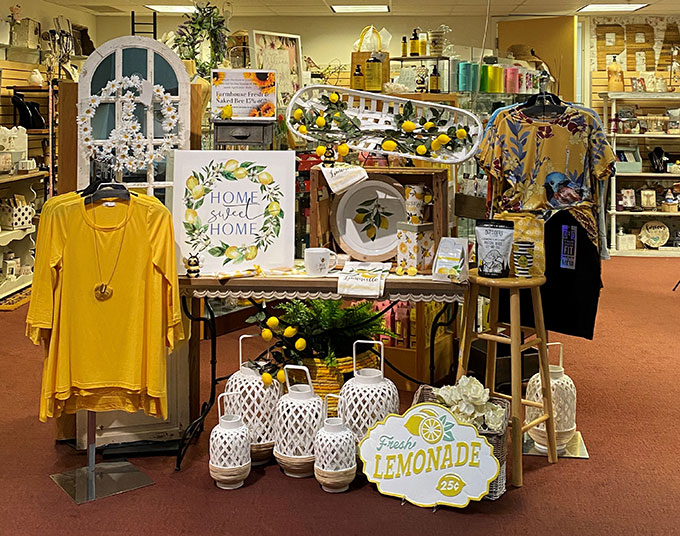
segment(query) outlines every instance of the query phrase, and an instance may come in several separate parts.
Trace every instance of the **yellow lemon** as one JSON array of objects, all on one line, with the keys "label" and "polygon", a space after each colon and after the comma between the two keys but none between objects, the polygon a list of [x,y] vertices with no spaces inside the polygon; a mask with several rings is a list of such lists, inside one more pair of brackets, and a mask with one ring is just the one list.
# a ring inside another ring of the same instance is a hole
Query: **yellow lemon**
[{"label": "yellow lemon", "polygon": [[224,119],[231,119],[233,114],[233,108],[231,104],[226,104],[222,109],[220,113],[221,118]]},{"label": "yellow lemon", "polygon": [[336,93],[334,92],[330,94],[329,97],[330,102],[334,103],[338,102],[339,98],[339,95]]},{"label": "yellow lemon", "polygon": [[411,434],[415,435],[419,435],[420,425],[424,418],[422,415],[417,414],[412,416],[405,422],[404,426]]},{"label": "yellow lemon", "polygon": [[204,186],[199,184],[198,184],[191,190],[192,194],[192,197],[197,200],[204,196]]},{"label": "yellow lemon", "polygon": [[267,386],[271,385],[273,381],[273,377],[270,373],[264,372],[261,378],[264,385]]},{"label": "yellow lemon", "polygon": [[466,138],[467,136],[467,132],[464,128],[460,128],[456,130],[456,137],[460,140],[462,140]]},{"label": "yellow lemon", "polygon": [[340,145],[337,148],[338,155],[344,157],[345,155],[346,157],[349,152],[349,148],[347,144],[344,143]]},{"label": "yellow lemon", "polygon": [[184,220],[189,223],[194,223],[196,220],[198,216],[196,211],[192,209],[187,209],[185,212],[185,216]]},{"label": "yellow lemon", "polygon": [[437,137],[437,141],[438,141],[443,145],[445,145],[450,142],[451,138],[447,135],[445,134],[441,134]]},{"label": "yellow lemon", "polygon": [[372,240],[375,238],[377,230],[375,226],[371,226],[366,232],[367,237]]},{"label": "yellow lemon", "polygon": [[259,249],[255,246],[249,246],[246,251],[245,255],[245,259],[249,261],[254,259],[257,255]]},{"label": "yellow lemon", "polygon": [[198,179],[194,176],[191,176],[187,179],[186,183],[186,187],[191,191],[192,191],[194,187],[198,185],[199,183]]},{"label": "yellow lemon", "polygon": [[317,156],[321,157],[325,155],[326,151],[326,147],[322,145],[318,145],[316,148],[315,152]]},{"label": "yellow lemon", "polygon": [[299,133],[303,135],[307,133],[308,131],[306,126],[302,125],[301,125],[298,130]]},{"label": "yellow lemon", "polygon": [[333,114],[333,117],[338,118],[342,117],[340,112],[337,112]]},{"label": "yellow lemon", "polygon": [[285,383],[285,373],[283,369],[279,369],[276,376],[277,380],[281,383]]},{"label": "yellow lemon", "polygon": [[417,126],[414,122],[410,121],[405,121],[402,125],[402,130],[408,133],[413,132],[417,127]]},{"label": "yellow lemon", "polygon": [[382,148],[386,151],[394,151],[397,147],[397,145],[395,141],[391,140],[385,140],[382,144]]},{"label": "yellow lemon", "polygon": [[367,214],[357,213],[354,218],[355,223],[359,224],[363,223],[367,215]]},{"label": "yellow lemon", "polygon": [[278,202],[274,201],[267,206],[267,212],[273,217],[275,217],[279,215],[281,211],[280,205]]},{"label": "yellow lemon", "polygon": [[292,326],[287,326],[289,327],[286,327],[283,333],[283,336],[287,338],[291,338],[295,336],[298,332],[297,328]]},{"label": "yellow lemon", "polygon": [[427,131],[432,128],[436,126],[435,125],[433,122],[429,121],[423,125],[423,129]]},{"label": "yellow lemon", "polygon": [[422,145],[417,146],[416,151],[417,154],[420,155],[424,155],[427,151],[427,150],[426,146],[421,144]]},{"label": "yellow lemon", "polygon": [[276,329],[279,325],[279,319],[276,317],[271,317],[267,319],[266,324],[269,328],[274,329]]},{"label": "yellow lemon", "polygon": [[441,147],[441,143],[436,139],[432,141],[431,146],[431,150],[434,151],[438,151]]},{"label": "yellow lemon", "polygon": [[410,276],[415,276],[418,272],[416,268],[414,267],[409,267],[406,272]]},{"label": "yellow lemon", "polygon": [[246,177],[248,173],[246,169],[242,167],[240,167],[234,171],[233,174],[237,179],[242,179]]},{"label": "yellow lemon", "polygon": [[225,163],[224,167],[226,171],[233,172],[239,168],[239,163],[237,160],[231,159]]},{"label": "yellow lemon", "polygon": [[323,128],[326,124],[326,120],[322,117],[317,117],[315,121],[315,124],[318,126],[316,127]]},{"label": "yellow lemon", "polygon": [[225,251],[225,257],[232,259],[235,259],[238,255],[238,247],[236,246],[229,246]]},{"label": "yellow lemon", "polygon": [[264,341],[271,341],[273,337],[273,332],[269,329],[266,328],[261,331],[261,336]]},{"label": "yellow lemon", "polygon": [[298,108],[294,111],[293,115],[294,119],[298,120],[298,121],[302,119],[303,115],[303,110],[299,108]]},{"label": "yellow lemon", "polygon": [[304,338],[298,338],[295,343],[295,347],[297,351],[304,351],[307,345],[307,344]]},{"label": "yellow lemon", "polygon": [[419,222],[420,224],[420,217],[416,215],[412,215],[411,217],[412,223],[418,224]]},{"label": "yellow lemon", "polygon": [[258,174],[258,180],[261,184],[266,185],[270,185],[273,181],[273,176],[269,173],[265,171]]},{"label": "yellow lemon", "polygon": [[387,217],[381,215],[380,218],[380,228],[383,229],[387,230],[389,227],[389,221]]},{"label": "yellow lemon", "polygon": [[404,268],[402,266],[398,266],[396,269],[396,274],[400,276],[402,276],[404,273]]}]

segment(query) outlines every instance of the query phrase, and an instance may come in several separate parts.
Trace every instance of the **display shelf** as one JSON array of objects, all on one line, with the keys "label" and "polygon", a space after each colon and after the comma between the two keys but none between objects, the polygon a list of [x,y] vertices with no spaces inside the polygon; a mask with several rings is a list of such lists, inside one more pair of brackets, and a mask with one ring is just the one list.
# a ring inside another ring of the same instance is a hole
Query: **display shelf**
[{"label": "display shelf", "polygon": [[20,181],[41,178],[47,177],[48,173],[44,171],[32,171],[24,174],[12,174],[4,176],[0,175],[0,184],[5,184]]},{"label": "display shelf", "polygon": [[616,250],[614,249],[610,250],[610,255],[613,256],[642,257],[680,257],[680,248],[669,248],[667,249],[652,249],[620,250]]},{"label": "display shelf", "polygon": [[5,279],[0,275],[0,299],[4,298],[31,285],[32,279],[32,274],[25,274],[13,279]]},{"label": "display shelf", "polygon": [[21,240],[35,232],[35,225],[25,229],[9,230],[0,230],[0,246],[5,246],[14,241]]},{"label": "display shelf", "polygon": [[389,94],[396,97],[404,98],[412,100],[430,102],[435,102],[456,103],[458,100],[458,95],[455,93],[401,93],[397,94]]},{"label": "display shelf", "polygon": [[630,138],[645,139],[649,138],[660,139],[680,139],[680,134],[628,134],[608,133],[607,136],[613,138]]},{"label": "display shelf", "polygon": [[671,217],[675,217],[680,216],[680,212],[673,212],[651,211],[609,211],[609,215],[628,216],[648,216]]},{"label": "display shelf", "polygon": [[598,94],[600,98],[611,100],[625,100],[646,101],[653,102],[669,100],[680,100],[680,94],[673,92],[663,92],[659,93],[651,92],[602,92]]},{"label": "display shelf", "polygon": [[617,171],[616,176],[619,178],[653,178],[669,180],[673,180],[680,181],[680,174],[663,173],[645,172],[624,172],[618,173]]},{"label": "display shelf", "polygon": [[49,135],[49,129],[29,129],[26,131],[27,135]]},{"label": "display shelf", "polygon": [[390,61],[406,62],[429,61],[449,61],[451,58],[447,56],[407,56],[405,57],[398,57],[390,58]]}]

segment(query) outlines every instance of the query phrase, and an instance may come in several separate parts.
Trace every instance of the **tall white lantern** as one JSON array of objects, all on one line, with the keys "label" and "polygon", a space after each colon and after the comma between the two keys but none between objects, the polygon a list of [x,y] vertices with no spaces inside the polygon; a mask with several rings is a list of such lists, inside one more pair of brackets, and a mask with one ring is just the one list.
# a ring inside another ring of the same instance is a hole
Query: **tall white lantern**
[{"label": "tall white lantern", "polygon": [[337,493],[346,491],[356,475],[357,464],[356,459],[356,445],[354,436],[340,417],[328,417],[328,397],[340,398],[336,394],[327,394],[325,402],[325,419],[323,427],[317,432],[314,443],[314,472],[316,480],[321,484],[323,490],[332,493]]},{"label": "tall white lantern", "polygon": [[[286,475],[297,478],[313,476],[314,456],[314,438],[316,433],[322,425],[324,412],[322,399],[314,393],[310,374],[307,367],[295,365],[285,365],[284,371],[288,393],[282,396],[277,403],[275,415],[276,431],[276,440],[274,448],[274,456]],[[306,375],[307,383],[290,385],[289,370],[303,370]]]},{"label": "tall white lantern", "polygon": [[[577,395],[575,386],[571,378],[564,373],[563,362],[563,343],[549,343],[548,346],[560,346],[560,356],[559,365],[550,365],[549,370],[556,435],[557,451],[563,452],[576,430],[576,407]],[[526,392],[526,400],[543,403],[541,376],[537,372],[529,381]],[[547,437],[545,423],[541,423],[527,431],[534,441],[536,449],[542,452],[547,452]],[[525,422],[531,422],[542,415],[543,409],[527,406],[525,416]]]},{"label": "tall white lantern", "polygon": [[[277,402],[281,395],[281,386],[279,382],[272,382],[268,387],[263,383],[260,374],[255,370],[243,364],[243,339],[257,337],[256,335],[242,335],[239,339],[239,369],[226,381],[225,392],[237,392],[240,396],[240,412],[243,422],[249,427],[251,444],[250,449],[252,465],[260,465],[265,463],[271,458],[275,440],[275,410]],[[228,398],[227,403],[227,413],[236,413],[233,398]]]},{"label": "tall white lantern", "polygon": [[221,393],[217,401],[219,418],[218,423],[210,433],[210,455],[209,468],[211,476],[215,481],[217,486],[222,489],[235,489],[241,487],[250,472],[251,467],[250,456],[250,434],[248,429],[242,421],[240,415],[227,412],[225,401],[229,396],[238,397],[238,393]]},{"label": "tall white lantern", "polygon": [[[353,346],[353,363],[354,377],[347,381],[341,389],[338,407],[338,414],[343,420],[354,435],[356,443],[360,442],[365,436],[370,428],[391,413],[398,413],[399,407],[399,397],[397,388],[392,381],[384,377],[384,343],[377,341],[361,340],[355,342]],[[357,344],[380,345],[380,369],[366,368],[356,370]]]}]

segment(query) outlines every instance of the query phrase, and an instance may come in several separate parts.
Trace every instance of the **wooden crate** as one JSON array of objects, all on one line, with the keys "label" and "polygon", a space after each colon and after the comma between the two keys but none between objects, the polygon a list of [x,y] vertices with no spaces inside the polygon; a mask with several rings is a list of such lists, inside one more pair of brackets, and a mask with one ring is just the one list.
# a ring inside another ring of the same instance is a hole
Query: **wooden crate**
[{"label": "wooden crate", "polygon": [[[448,169],[436,168],[393,168],[366,168],[369,178],[387,177],[402,185],[424,183],[430,187],[434,195],[433,215],[435,251],[441,237],[449,235]],[[310,247],[327,247],[335,251],[341,252],[331,233],[330,224],[330,207],[333,196],[319,167],[315,165],[310,174]]]}]

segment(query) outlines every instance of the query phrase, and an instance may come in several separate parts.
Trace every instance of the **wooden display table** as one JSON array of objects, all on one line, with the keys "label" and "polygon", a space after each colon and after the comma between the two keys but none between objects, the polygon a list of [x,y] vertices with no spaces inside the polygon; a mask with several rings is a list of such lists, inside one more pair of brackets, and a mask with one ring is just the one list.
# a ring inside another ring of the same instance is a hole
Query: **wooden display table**
[{"label": "wooden display table", "polygon": [[[185,430],[178,448],[176,470],[180,469],[182,460],[192,439],[202,431],[204,420],[215,402],[217,385],[229,376],[217,378],[216,367],[217,363],[215,314],[208,299],[220,298],[260,300],[307,299],[340,299],[352,297],[337,294],[337,278],[339,271],[326,277],[311,277],[299,275],[281,276],[263,276],[227,279],[222,280],[214,276],[203,276],[196,278],[180,276],[179,280],[183,311],[191,321],[191,337],[189,343],[189,368],[190,406],[195,419]],[[466,285],[435,281],[429,276],[398,276],[391,274],[386,279],[383,296],[374,299],[378,300],[422,302],[434,301],[447,304],[463,301]],[[205,322],[210,334],[211,348],[211,389],[209,399],[201,405],[200,415],[196,417],[200,396],[200,322]],[[438,320],[448,311],[446,306],[434,319],[433,330],[442,325]],[[205,316],[201,316],[200,299],[204,299]],[[430,368],[432,377],[434,369],[432,350]],[[433,348],[435,336],[430,336]]]}]

